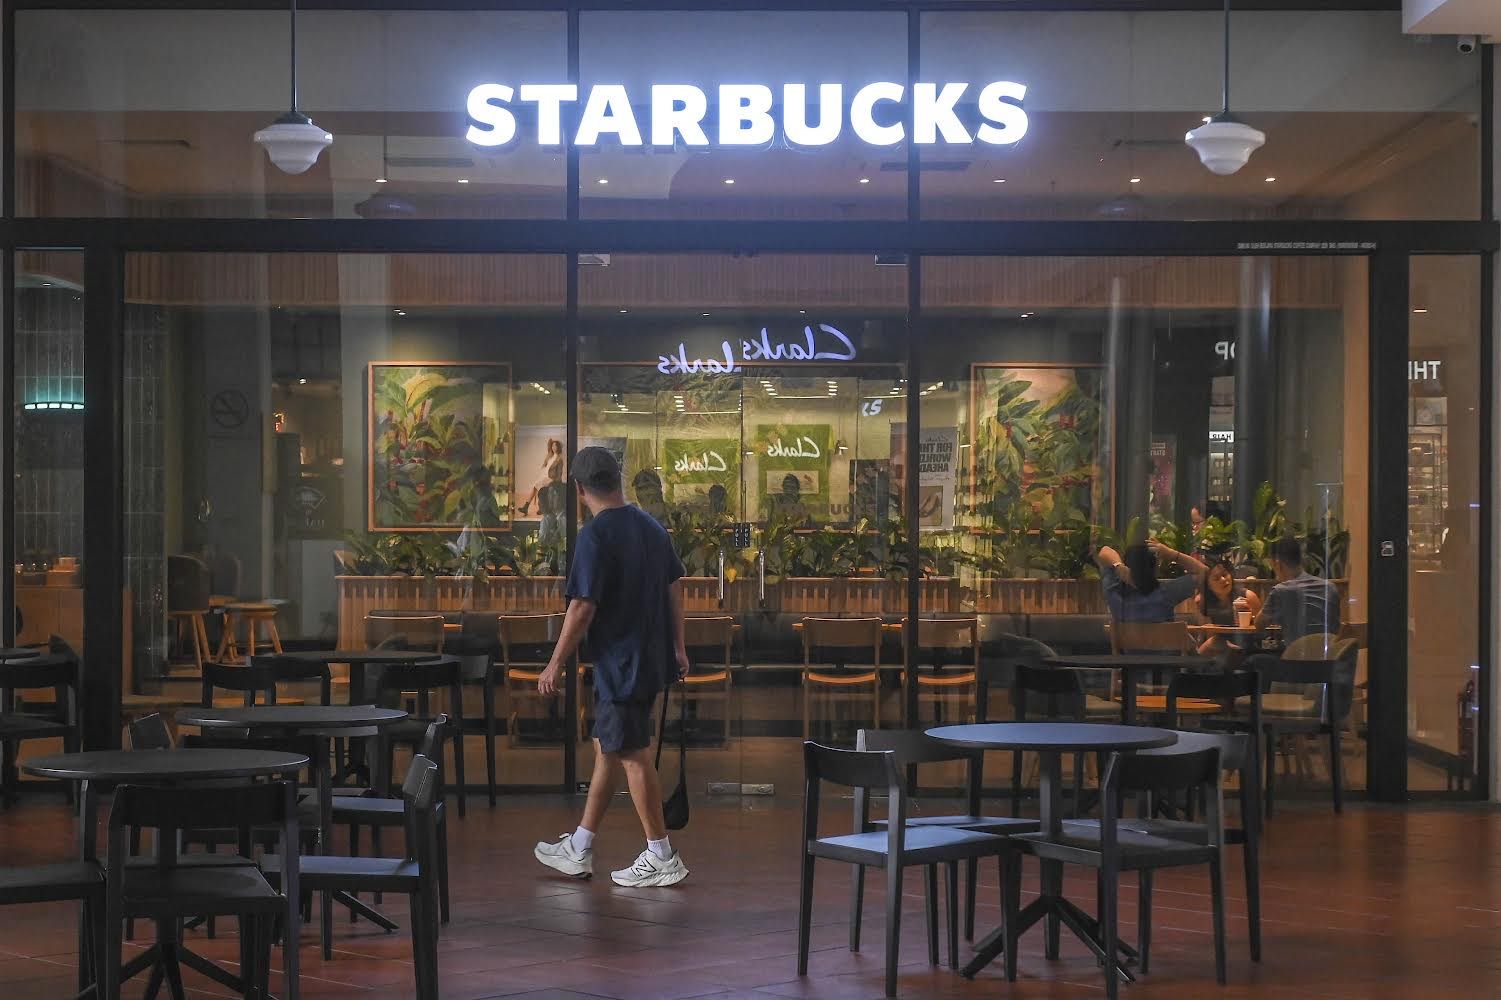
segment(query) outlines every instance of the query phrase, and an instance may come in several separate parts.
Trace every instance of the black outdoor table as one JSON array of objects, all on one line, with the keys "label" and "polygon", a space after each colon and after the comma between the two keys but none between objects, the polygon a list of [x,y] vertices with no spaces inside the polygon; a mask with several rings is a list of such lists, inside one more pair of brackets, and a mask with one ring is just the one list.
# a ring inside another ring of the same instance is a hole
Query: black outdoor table
[{"label": "black outdoor table", "polygon": [[[226,708],[184,708],[175,714],[176,724],[207,730],[221,729],[248,732],[255,738],[311,736],[317,740],[313,767],[317,785],[319,812],[319,851],[330,853],[332,832],[332,784],[329,741],[331,736],[379,729],[408,718],[405,711],[365,705],[339,706],[283,706],[278,705]],[[398,926],[380,913],[346,893],[335,893],[335,897],[355,914],[362,915],[390,932]],[[377,782],[386,781],[385,775],[377,774]],[[377,783],[374,787],[385,788],[385,784]]]},{"label": "black outdoor table", "polygon": [[[306,755],[260,750],[191,748],[174,750],[99,751],[43,756],[23,762],[21,769],[34,776],[78,782],[80,858],[89,862],[97,858],[99,786],[136,785],[169,786],[198,781],[281,776],[294,780],[309,761]],[[121,967],[121,983],[151,968],[153,984],[180,982],[180,966],[185,965],[237,992],[245,990],[242,980],[187,948],[180,942],[175,921],[156,921],[156,944]],[[177,850],[176,837],[156,837],[157,851],[164,860],[170,860]],[[93,991],[93,985],[86,981],[85,963],[79,961],[79,991]],[[82,946],[84,928],[80,925],[80,956],[87,953]],[[125,864],[125,859],[110,858],[108,864]]]},{"label": "black outdoor table", "polygon": [[[947,744],[969,749],[1033,752],[1039,756],[1041,832],[1055,837],[1061,834],[1063,821],[1061,797],[1062,755],[1072,753],[1102,753],[1143,750],[1169,746],[1177,742],[1177,734],[1169,730],[1134,726],[1057,722],[1016,722],[936,727],[927,734]],[[1042,861],[1042,894],[1019,914],[1018,935],[1046,917],[1045,955],[1049,960],[1058,958],[1059,923],[1065,924],[1105,962],[1107,950],[1098,939],[1098,921],[1063,896],[1063,863]],[[1000,927],[977,946],[976,954],[962,972],[969,979],[1001,954],[1004,948],[1004,934]],[[1120,968],[1119,973],[1130,981],[1131,975]]]},{"label": "black outdoor table", "polygon": [[[441,655],[431,651],[387,649],[297,651],[278,654],[276,658],[300,663],[327,664],[343,663],[349,666],[349,682],[348,705],[361,705],[370,701],[366,694],[366,665],[407,665],[430,662],[441,659]],[[356,773],[368,781],[371,777],[369,769],[362,760],[356,758],[354,739],[368,734],[347,733],[342,735],[350,739],[349,758],[341,763],[339,782]]]},{"label": "black outdoor table", "polygon": [[1112,669],[1121,672],[1122,720],[1126,726],[1134,725],[1136,720],[1135,692],[1136,688],[1136,675],[1141,672],[1208,668],[1215,666],[1217,661],[1212,657],[1167,653],[1146,654],[1105,654],[1050,657],[1042,661],[1046,666],[1079,669]]}]

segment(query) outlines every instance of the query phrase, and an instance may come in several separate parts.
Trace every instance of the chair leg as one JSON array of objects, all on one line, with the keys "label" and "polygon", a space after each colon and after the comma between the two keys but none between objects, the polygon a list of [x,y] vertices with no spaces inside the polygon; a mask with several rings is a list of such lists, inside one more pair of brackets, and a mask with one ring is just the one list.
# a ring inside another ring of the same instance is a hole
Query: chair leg
[{"label": "chair leg", "polygon": [[1218,983],[1223,986],[1227,980],[1224,901],[1224,891],[1221,855],[1217,855],[1210,863],[1210,875],[1211,885],[1216,976]]},{"label": "chair leg", "polygon": [[1244,846],[1244,859],[1247,901],[1247,911],[1251,961],[1259,963],[1261,960],[1261,910],[1259,864],[1259,847],[1254,833],[1248,832],[1247,840]]},{"label": "chair leg", "polygon": [[1001,863],[1002,931],[1004,938],[1004,954],[1005,972],[1008,982],[1015,982],[1017,977],[1017,952],[1018,942],[1017,925],[1019,916],[1022,861],[1020,854],[1014,854],[1007,864],[1004,858]]},{"label": "chair leg", "polygon": [[1100,872],[1102,903],[1099,915],[1100,938],[1107,958],[1105,965],[1105,991],[1107,1000],[1117,1000],[1119,992],[1119,976],[1117,968],[1118,904],[1118,874],[1113,859],[1106,858],[1106,863]]},{"label": "chair leg", "polygon": [[331,892],[325,891],[321,893],[320,906],[320,935],[322,951],[324,961],[332,961],[332,935],[333,901]]},{"label": "chair leg", "polygon": [[448,844],[448,826],[446,810],[438,829],[437,866],[439,905],[441,923],[447,925],[450,921],[449,849]]},{"label": "chair leg", "polygon": [[493,691],[487,689],[485,696],[485,738],[488,798],[490,807],[494,808],[497,803],[496,760],[495,756],[497,732],[495,706],[493,702]]},{"label": "chair leg", "polygon": [[[382,828],[379,826],[372,825],[370,832],[371,836],[372,856],[377,858],[384,857],[382,842],[383,837]],[[378,906],[383,900],[383,894],[378,891],[374,893],[374,901]]]},{"label": "chair leg", "polygon": [[978,859],[969,859],[966,864],[966,887],[964,925],[964,940],[973,942],[974,937],[974,928],[978,882]]},{"label": "chair leg", "polygon": [[431,918],[424,912],[428,906],[424,900],[427,894],[420,890],[410,894],[409,917],[416,990],[416,995],[423,1000],[436,997],[436,991],[429,977],[427,921]]},{"label": "chair leg", "polygon": [[1139,872],[1138,911],[1138,962],[1141,973],[1145,974],[1149,972],[1152,906],[1153,872],[1145,869]]},{"label": "chair leg", "polygon": [[[958,862],[950,862],[947,866],[947,920],[949,960],[950,969],[958,970],[959,939]],[[973,871],[975,862],[971,858],[969,871]],[[972,894],[968,897],[972,900]]]},{"label": "chair leg", "polygon": [[850,925],[850,941],[849,948],[851,952],[859,952],[862,926],[863,904],[863,895],[865,876],[865,867],[861,865],[854,865],[851,884]]},{"label": "chair leg", "polygon": [[453,737],[450,741],[454,762],[454,768],[455,784],[453,788],[457,801],[457,807],[460,818],[466,817],[466,808],[467,788],[464,749],[464,733],[461,720],[453,723]]},{"label": "chair leg", "polygon": [[1082,807],[1084,759],[1084,754],[1074,754],[1073,771],[1073,800],[1071,808],[1072,815],[1077,819],[1080,815]]},{"label": "chair leg", "polygon": [[894,858],[889,858],[887,872],[887,910],[886,919],[885,994],[889,997],[896,996],[897,972],[899,960],[903,868]]},{"label": "chair leg", "polygon": [[1023,773],[1023,755],[1021,751],[1012,752],[1012,772],[1011,791],[1012,817],[1020,817],[1020,803]]},{"label": "chair leg", "polygon": [[1274,731],[1264,734],[1265,765],[1263,771],[1265,803],[1265,815],[1269,820],[1274,814],[1274,794],[1276,763],[1276,755],[1277,735]]},{"label": "chair leg", "polygon": [[1333,803],[1333,807],[1336,814],[1342,813],[1342,763],[1339,726],[1331,724],[1329,732],[1329,765]]},{"label": "chair leg", "polygon": [[939,964],[939,947],[938,936],[939,930],[938,907],[938,867],[935,863],[924,866],[925,882],[925,912],[927,927],[927,936],[929,964],[935,966]]},{"label": "chair leg", "polygon": [[805,851],[802,860],[800,884],[797,974],[801,976],[807,976],[811,925],[815,857]]}]

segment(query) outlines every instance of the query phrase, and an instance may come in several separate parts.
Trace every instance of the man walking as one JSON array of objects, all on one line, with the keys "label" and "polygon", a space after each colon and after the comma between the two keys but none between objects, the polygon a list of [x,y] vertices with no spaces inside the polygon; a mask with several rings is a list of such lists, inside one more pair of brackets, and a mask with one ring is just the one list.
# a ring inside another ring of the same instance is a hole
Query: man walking
[{"label": "man walking", "polygon": [[624,499],[620,466],[611,452],[601,447],[585,447],[576,456],[570,470],[581,502],[593,516],[578,534],[566,591],[570,603],[551,660],[537,683],[541,695],[557,695],[565,663],[572,657],[587,633],[593,658],[595,698],[595,765],[584,813],[577,829],[553,842],[540,842],[533,853],[541,863],[571,877],[587,878],[593,875],[593,840],[614,792],[617,772],[624,769],[632,799],[647,838],[647,847],[630,867],[612,873],[612,881],[621,886],[669,886],[682,881],[690,873],[670,843],[664,823],[661,788],[651,753],[653,703],[668,684],[670,670],[679,678],[687,674],[680,578],[685,573],[665,530],[650,516]]}]

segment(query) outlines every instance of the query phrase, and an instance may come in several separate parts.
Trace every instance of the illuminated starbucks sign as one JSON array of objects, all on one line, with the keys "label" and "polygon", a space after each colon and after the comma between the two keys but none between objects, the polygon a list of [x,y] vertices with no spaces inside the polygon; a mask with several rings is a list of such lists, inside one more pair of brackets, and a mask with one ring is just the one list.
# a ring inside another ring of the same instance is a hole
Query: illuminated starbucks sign
[{"label": "illuminated starbucks sign", "polygon": [[[1013,81],[995,81],[976,88],[965,82],[917,83],[911,87],[912,135],[908,136],[903,106],[909,97],[905,83],[875,82],[853,89],[840,84],[786,84],[777,89],[764,84],[723,84],[715,88],[716,112],[710,115],[710,92],[693,84],[655,84],[648,95],[632,94],[621,84],[598,84],[585,89],[573,84],[525,84],[481,83],[467,95],[468,142],[481,147],[502,147],[518,139],[518,109],[537,120],[536,143],[542,146],[563,145],[564,106],[581,106],[572,140],[578,147],[594,147],[608,137],[627,147],[726,147],[766,145],[779,134],[795,145],[815,147],[833,144],[848,130],[869,146],[891,146],[909,140],[918,145],[1011,145],[1025,136],[1029,123],[1022,105],[1027,86]],[[959,113],[960,102],[973,100],[979,118],[972,128]]]}]

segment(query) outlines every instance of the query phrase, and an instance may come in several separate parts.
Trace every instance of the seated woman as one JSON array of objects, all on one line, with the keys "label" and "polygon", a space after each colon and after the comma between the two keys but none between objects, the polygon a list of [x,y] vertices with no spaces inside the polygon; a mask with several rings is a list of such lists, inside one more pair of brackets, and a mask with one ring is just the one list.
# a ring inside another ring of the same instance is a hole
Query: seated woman
[{"label": "seated woman", "polygon": [[[1208,568],[1197,559],[1153,540],[1147,543],[1127,546],[1123,555],[1108,546],[1102,546],[1095,556],[1112,619],[1119,622],[1166,622],[1174,620],[1176,606],[1194,597]],[[1184,569],[1186,575],[1163,581],[1157,579],[1157,564],[1163,558],[1175,561]]]},{"label": "seated woman", "polygon": [[[1228,626],[1236,625],[1237,612],[1250,612],[1254,616],[1260,613],[1262,602],[1256,594],[1247,588],[1237,588],[1232,567],[1228,561],[1222,559],[1214,563],[1205,575],[1197,599],[1199,612],[1209,624]],[[1226,650],[1229,644],[1222,636],[1210,636],[1198,647],[1202,655],[1216,655]]]}]

